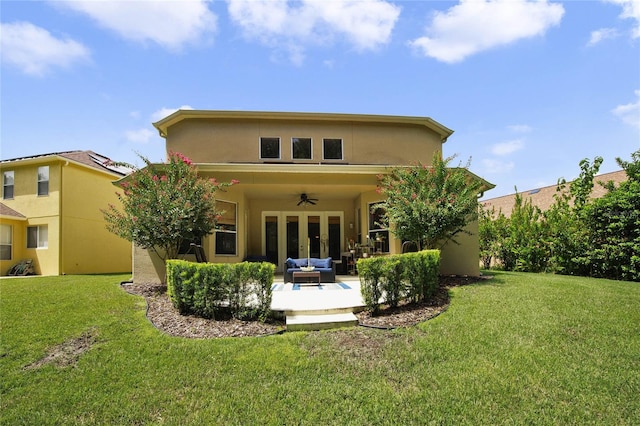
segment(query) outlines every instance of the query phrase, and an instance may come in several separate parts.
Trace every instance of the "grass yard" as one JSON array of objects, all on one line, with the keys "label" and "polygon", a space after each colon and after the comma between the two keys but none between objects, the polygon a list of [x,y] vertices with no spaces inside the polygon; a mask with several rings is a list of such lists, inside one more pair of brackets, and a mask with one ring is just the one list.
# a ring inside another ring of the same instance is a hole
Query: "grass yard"
[{"label": "grass yard", "polygon": [[[640,284],[550,275],[496,272],[493,280],[452,289],[451,305],[445,313],[418,326],[390,331],[356,328],[322,332],[293,332],[268,337],[195,340],[165,336],[146,321],[144,299],[121,291],[118,283],[129,276],[79,276],[0,279],[0,375],[0,425],[90,424],[456,424],[638,424],[640,417]],[[58,346],[71,341],[79,352],[75,355]],[[62,357],[38,364],[48,353],[67,353]]]}]

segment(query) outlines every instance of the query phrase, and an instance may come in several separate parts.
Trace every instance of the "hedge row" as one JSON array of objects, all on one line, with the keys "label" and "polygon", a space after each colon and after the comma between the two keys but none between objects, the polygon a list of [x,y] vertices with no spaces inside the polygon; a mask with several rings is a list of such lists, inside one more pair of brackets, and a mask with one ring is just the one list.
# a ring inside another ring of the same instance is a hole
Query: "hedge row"
[{"label": "hedge row", "polygon": [[426,300],[434,294],[438,285],[440,250],[425,250],[420,252],[358,259],[357,265],[361,286],[361,293],[368,309],[374,313],[378,312],[381,303],[385,303],[393,307],[397,306],[400,301],[408,299],[417,302]]},{"label": "hedge row", "polygon": [[275,266],[269,262],[255,263],[246,262],[233,264],[197,263],[181,260],[167,260],[167,292],[174,306],[184,315],[192,315],[211,319],[232,317],[245,320],[250,319],[264,321],[269,314],[272,296],[272,288]]}]

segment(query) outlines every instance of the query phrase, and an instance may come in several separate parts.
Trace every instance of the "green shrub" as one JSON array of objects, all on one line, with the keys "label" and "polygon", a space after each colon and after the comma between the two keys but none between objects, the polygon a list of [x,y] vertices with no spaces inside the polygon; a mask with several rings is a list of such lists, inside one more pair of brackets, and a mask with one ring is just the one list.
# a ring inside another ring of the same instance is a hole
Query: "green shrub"
[{"label": "green shrub", "polygon": [[265,320],[270,312],[271,296],[271,290],[275,266],[270,263],[250,263],[246,262],[234,264],[195,263],[181,260],[168,260],[167,265],[167,278],[168,294],[174,306],[184,315],[189,314],[205,318],[215,319],[230,316],[244,320],[251,319]]},{"label": "green shrub", "polygon": [[384,274],[385,257],[374,257],[370,258],[359,258],[357,264],[358,274],[361,284],[361,294],[366,305],[369,310],[374,313],[378,312],[382,294],[382,278]]},{"label": "green shrub", "polygon": [[439,250],[425,250],[420,252],[369,258],[359,258],[357,266],[361,284],[361,293],[367,308],[374,314],[378,312],[382,301],[394,307],[398,305],[402,300],[409,299],[415,302],[426,300],[434,294],[438,284],[440,254]]}]

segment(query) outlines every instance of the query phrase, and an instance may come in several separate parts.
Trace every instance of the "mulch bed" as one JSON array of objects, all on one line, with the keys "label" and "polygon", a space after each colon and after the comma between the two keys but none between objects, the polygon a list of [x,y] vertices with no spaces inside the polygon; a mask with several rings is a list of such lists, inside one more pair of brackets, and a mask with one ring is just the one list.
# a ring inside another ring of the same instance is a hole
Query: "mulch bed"
[{"label": "mulch bed", "polygon": [[[170,335],[191,338],[208,338],[262,336],[279,333],[286,329],[285,322],[273,319],[265,323],[254,321],[243,321],[235,319],[221,320],[210,320],[192,316],[182,316],[173,306],[166,293],[166,286],[160,286],[156,284],[134,284],[126,283],[121,286],[129,293],[143,296],[147,303],[147,317],[156,328]],[[447,277],[440,277],[440,289],[431,301],[420,303],[406,303],[394,308],[383,305],[376,317],[365,311],[356,314],[361,325],[378,328],[389,329],[400,327],[409,327],[434,317],[445,311],[449,305],[449,288],[456,286],[471,284],[480,280],[490,279],[491,277]]]}]

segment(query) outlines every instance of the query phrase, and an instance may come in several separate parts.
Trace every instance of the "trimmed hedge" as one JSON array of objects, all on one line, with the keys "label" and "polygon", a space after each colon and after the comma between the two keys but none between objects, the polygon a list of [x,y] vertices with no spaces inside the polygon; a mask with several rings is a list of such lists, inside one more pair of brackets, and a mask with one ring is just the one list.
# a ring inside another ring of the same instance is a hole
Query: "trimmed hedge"
[{"label": "trimmed hedge", "polygon": [[381,303],[383,302],[393,307],[397,306],[400,301],[408,299],[417,302],[429,299],[436,291],[438,285],[440,250],[424,250],[419,252],[359,259],[357,263],[358,273],[361,284],[361,293],[368,310],[374,313],[378,312]]},{"label": "trimmed hedge", "polygon": [[275,265],[267,262],[245,262],[234,264],[206,263],[197,263],[180,260],[167,260],[167,292],[174,306],[184,315],[192,315],[211,319],[232,317],[245,320],[250,319],[266,320],[270,311]]}]

